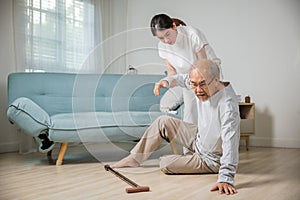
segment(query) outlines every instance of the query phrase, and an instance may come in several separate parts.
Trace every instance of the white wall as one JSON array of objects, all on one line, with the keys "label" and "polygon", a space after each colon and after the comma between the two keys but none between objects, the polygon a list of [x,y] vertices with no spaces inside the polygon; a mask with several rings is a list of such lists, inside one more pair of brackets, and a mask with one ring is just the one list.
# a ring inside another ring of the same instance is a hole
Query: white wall
[{"label": "white wall", "polygon": [[[238,94],[251,96],[252,101],[256,103],[256,136],[251,138],[251,145],[262,146],[291,147],[300,147],[300,72],[300,0],[228,0],[224,1],[212,0],[154,0],[150,1],[144,0],[129,0],[128,9],[128,30],[143,28],[128,36],[128,63],[138,67],[140,73],[163,73],[164,69],[163,61],[158,58],[156,47],[158,40],[153,38],[148,28],[152,16],[159,13],[166,13],[173,17],[177,17],[183,20],[188,24],[197,27],[202,30],[218,55],[222,60],[222,66],[225,79],[230,80]],[[131,52],[140,45],[145,48]]]},{"label": "white wall", "polygon": [[14,53],[13,30],[12,1],[8,0],[0,1],[0,95],[0,152],[17,151],[18,149],[18,135],[15,128],[9,123],[6,116],[7,104],[7,75],[11,72],[15,71],[15,57]]}]

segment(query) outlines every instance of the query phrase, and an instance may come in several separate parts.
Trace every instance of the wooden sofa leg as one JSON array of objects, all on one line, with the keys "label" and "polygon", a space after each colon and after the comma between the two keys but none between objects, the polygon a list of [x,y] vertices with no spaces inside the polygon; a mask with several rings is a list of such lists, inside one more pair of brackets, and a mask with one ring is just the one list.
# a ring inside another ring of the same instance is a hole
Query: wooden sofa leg
[{"label": "wooden sofa leg", "polygon": [[56,160],[56,165],[58,166],[62,165],[63,159],[66,152],[67,151],[68,143],[61,143],[60,149],[57,161]]},{"label": "wooden sofa leg", "polygon": [[170,143],[172,150],[175,155],[178,155],[178,151],[176,143],[173,139],[171,142],[170,140]]}]

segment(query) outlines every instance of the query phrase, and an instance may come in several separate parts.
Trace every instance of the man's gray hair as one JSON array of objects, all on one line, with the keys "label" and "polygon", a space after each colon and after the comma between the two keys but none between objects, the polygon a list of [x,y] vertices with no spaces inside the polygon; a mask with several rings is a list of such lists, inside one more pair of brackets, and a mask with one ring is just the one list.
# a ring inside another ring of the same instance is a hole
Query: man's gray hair
[{"label": "man's gray hair", "polygon": [[221,77],[220,76],[220,70],[217,64],[210,60],[198,60],[198,62],[197,60],[193,66],[192,66],[191,70],[197,70],[195,71],[203,70],[207,70],[208,76],[209,74],[211,78]]}]

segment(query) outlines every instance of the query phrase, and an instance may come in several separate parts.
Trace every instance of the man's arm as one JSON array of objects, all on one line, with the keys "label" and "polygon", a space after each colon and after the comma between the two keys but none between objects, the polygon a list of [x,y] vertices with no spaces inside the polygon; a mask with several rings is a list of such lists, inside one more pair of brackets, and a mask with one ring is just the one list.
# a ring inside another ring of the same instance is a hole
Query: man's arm
[{"label": "man's arm", "polygon": [[236,193],[234,186],[234,179],[237,168],[238,162],[238,153],[239,143],[240,129],[239,131],[240,120],[238,106],[231,102],[222,109],[221,113],[221,127],[222,149],[223,153],[220,161],[221,163],[218,180],[211,190],[219,190],[219,192],[228,194],[232,194]]},{"label": "man's arm", "polygon": [[166,77],[162,79],[157,83],[155,84],[154,91],[155,96],[160,96],[159,90],[162,88],[171,88],[176,86],[185,87],[185,88],[190,87],[189,84],[189,75],[187,74],[177,74],[175,75]]}]

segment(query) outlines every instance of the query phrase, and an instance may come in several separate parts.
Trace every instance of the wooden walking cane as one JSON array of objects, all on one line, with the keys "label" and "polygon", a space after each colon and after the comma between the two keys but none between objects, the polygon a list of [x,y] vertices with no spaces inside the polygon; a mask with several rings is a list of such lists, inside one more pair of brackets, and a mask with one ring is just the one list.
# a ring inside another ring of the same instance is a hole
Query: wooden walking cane
[{"label": "wooden walking cane", "polygon": [[146,192],[150,191],[150,188],[147,186],[140,186],[128,178],[116,171],[112,169],[109,165],[105,165],[104,167],[106,171],[109,171],[133,187],[131,188],[126,188],[125,192],[126,191],[128,193]]}]

